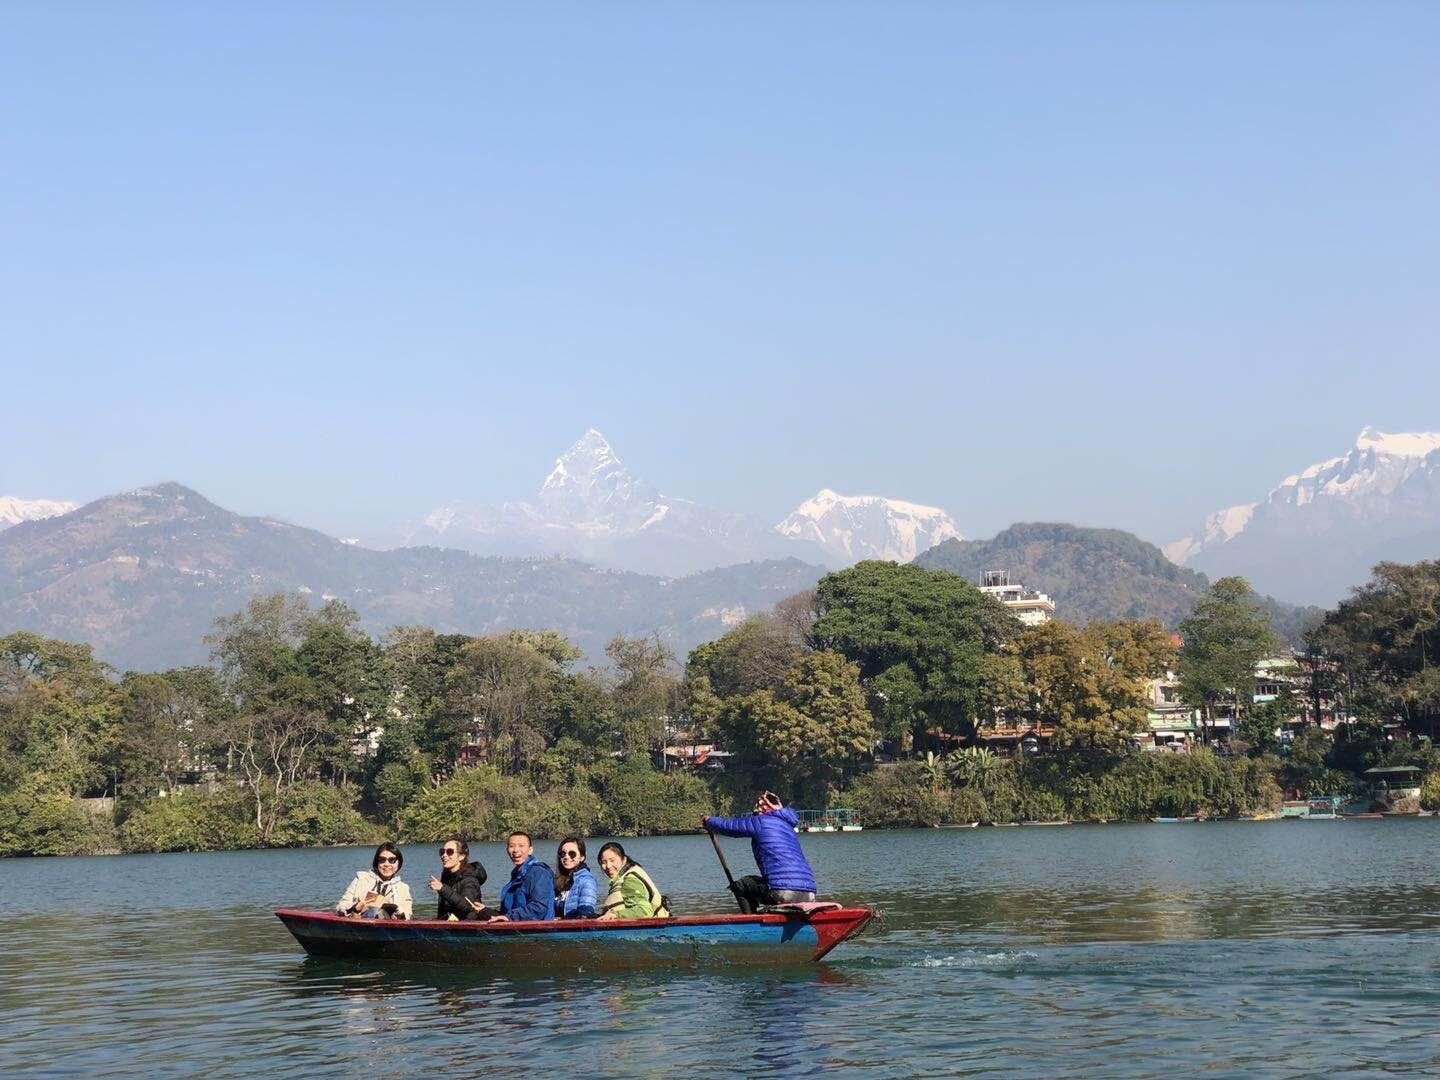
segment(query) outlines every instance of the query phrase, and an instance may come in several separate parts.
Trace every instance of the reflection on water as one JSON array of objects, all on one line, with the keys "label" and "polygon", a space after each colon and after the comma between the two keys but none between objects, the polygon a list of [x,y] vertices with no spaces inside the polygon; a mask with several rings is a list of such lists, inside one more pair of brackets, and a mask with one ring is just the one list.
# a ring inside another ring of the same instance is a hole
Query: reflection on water
[{"label": "reflection on water", "polygon": [[[0,959],[0,1014],[7,1065],[24,1070],[159,1075],[325,1074],[362,1068],[403,1075],[432,1070],[464,1075],[516,1065],[584,1073],[796,1073],[867,1070],[890,1075],[996,1073],[1140,1075],[1206,1069],[1238,1074],[1435,1070],[1440,989],[1440,886],[1435,883],[1440,821],[1129,826],[1036,830],[944,830],[807,837],[804,842],[832,896],[878,901],[887,914],[878,928],[811,968],[483,973],[461,967],[307,959],[269,909],[331,903],[367,853],[351,850],[5,862],[8,941]],[[722,878],[706,841],[673,837],[630,845],[685,912],[726,909]],[[434,850],[407,849],[409,879],[422,883]],[[495,877],[504,857],[493,844],[478,852]],[[737,843],[731,865],[746,865],[749,853]]]}]

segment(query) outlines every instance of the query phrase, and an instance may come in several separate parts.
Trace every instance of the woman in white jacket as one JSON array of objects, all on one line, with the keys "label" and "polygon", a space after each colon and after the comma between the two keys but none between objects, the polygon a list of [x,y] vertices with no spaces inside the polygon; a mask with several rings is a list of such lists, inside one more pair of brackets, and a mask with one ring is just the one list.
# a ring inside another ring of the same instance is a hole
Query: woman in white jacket
[{"label": "woman in white jacket", "polygon": [[359,871],[335,907],[337,914],[363,918],[391,918],[410,919],[414,910],[409,887],[398,876],[403,863],[403,856],[396,845],[382,844],[376,851],[372,860],[372,871]]}]

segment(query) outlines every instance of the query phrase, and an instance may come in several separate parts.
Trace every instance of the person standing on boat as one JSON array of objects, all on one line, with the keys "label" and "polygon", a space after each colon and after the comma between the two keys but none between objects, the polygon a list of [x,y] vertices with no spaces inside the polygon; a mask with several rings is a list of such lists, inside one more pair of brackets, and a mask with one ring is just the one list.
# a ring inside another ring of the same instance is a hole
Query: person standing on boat
[{"label": "person standing on boat", "polygon": [[557,851],[558,870],[555,875],[555,917],[559,919],[593,919],[597,916],[598,885],[586,862],[586,851],[584,841],[576,837],[567,837],[561,842]]},{"label": "person standing on boat", "polygon": [[486,879],[486,871],[478,861],[473,862],[468,860],[468,843],[463,839],[451,836],[441,844],[439,851],[442,867],[441,877],[430,876],[429,886],[437,895],[437,919],[454,921],[463,920],[484,920],[489,914],[481,901],[481,887]]},{"label": "person standing on boat", "polygon": [[760,875],[748,875],[737,880],[732,887],[743,912],[752,913],[762,906],[816,901],[817,891],[813,873],[794,832],[799,820],[794,811],[783,806],[779,798],[766,790],[756,796],[754,813],[743,817],[706,817],[700,823],[706,831],[733,837],[749,837]]},{"label": "person standing on boat", "polygon": [[495,921],[546,920],[554,918],[554,874],[550,867],[533,856],[533,841],[528,833],[516,830],[507,838],[507,853],[514,865],[509,882],[502,888],[500,900],[501,914],[495,917]]},{"label": "person standing on boat", "polygon": [[399,878],[399,871],[403,864],[403,855],[395,845],[383,844],[374,852],[371,871],[359,871],[334,908],[338,914],[362,918],[392,918],[408,919],[412,917],[413,903],[409,886]]}]

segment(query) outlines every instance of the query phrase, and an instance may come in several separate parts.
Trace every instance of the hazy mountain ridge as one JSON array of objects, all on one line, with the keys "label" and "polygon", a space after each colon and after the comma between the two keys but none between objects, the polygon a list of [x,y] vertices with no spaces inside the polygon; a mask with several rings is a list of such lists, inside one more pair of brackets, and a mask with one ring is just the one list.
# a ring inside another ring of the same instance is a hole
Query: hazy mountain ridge
[{"label": "hazy mountain ridge", "polygon": [[1369,577],[1370,566],[1383,559],[1408,561],[1440,555],[1440,433],[1418,432],[1392,434],[1365,427],[1345,454],[1320,461],[1282,480],[1263,499],[1211,514],[1198,534],[1167,545],[1165,551],[1172,559],[1214,575],[1235,573],[1247,576],[1258,588],[1290,599],[1329,604]]},{"label": "hazy mountain ridge", "polygon": [[100,499],[66,515],[15,527],[0,535],[0,632],[22,629],[95,644],[98,654],[121,667],[161,667],[204,659],[203,637],[216,616],[239,609],[252,595],[276,590],[299,591],[317,603],[332,596],[351,604],[374,634],[396,624],[424,623],[441,631],[484,633],[515,626],[552,628],[566,634],[596,659],[610,636],[660,631],[682,653],[744,617],[815,583],[823,569],[794,560],[760,562],[675,579],[599,569],[567,559],[507,559],[425,547],[378,552],[280,521],[232,514],[179,484],[162,484]]},{"label": "hazy mountain ridge", "polygon": [[907,560],[936,542],[960,534],[944,510],[880,496],[844,496],[825,488],[774,526],[754,514],[723,510],[669,495],[627,470],[601,432],[592,427],[558,459],[532,498],[488,506],[453,501],[430,512],[403,531],[405,544],[439,544],[488,555],[559,555],[640,572],[682,574],[742,561],[789,557],[841,567],[869,557]]},{"label": "hazy mountain ridge", "polygon": [[797,557],[817,562],[823,557],[819,548],[785,542],[759,517],[710,508],[689,500],[671,497],[627,470],[601,432],[592,427],[557,460],[533,498],[483,506],[456,500],[432,511],[404,531],[405,544],[437,544],[487,555],[562,556],[640,572],[678,575],[754,559]]}]

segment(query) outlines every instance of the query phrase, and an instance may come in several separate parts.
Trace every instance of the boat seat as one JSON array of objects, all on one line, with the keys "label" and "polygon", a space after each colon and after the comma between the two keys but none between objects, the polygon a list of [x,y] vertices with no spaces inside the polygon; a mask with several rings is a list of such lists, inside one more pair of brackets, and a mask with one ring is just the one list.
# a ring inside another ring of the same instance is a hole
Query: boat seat
[{"label": "boat seat", "polygon": [[842,909],[843,905],[835,902],[809,901],[807,902],[792,902],[765,906],[761,910],[768,913],[799,913],[807,915],[822,911]]}]

